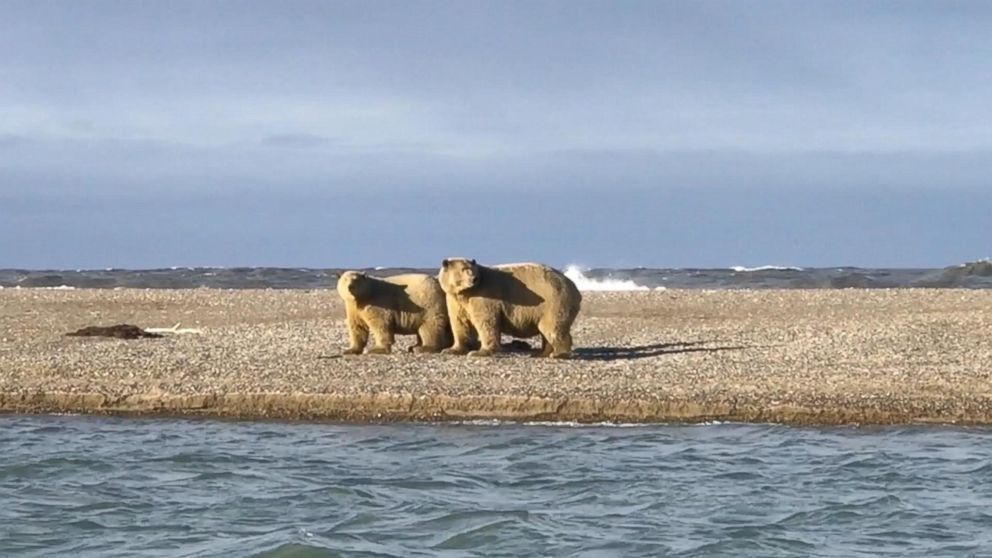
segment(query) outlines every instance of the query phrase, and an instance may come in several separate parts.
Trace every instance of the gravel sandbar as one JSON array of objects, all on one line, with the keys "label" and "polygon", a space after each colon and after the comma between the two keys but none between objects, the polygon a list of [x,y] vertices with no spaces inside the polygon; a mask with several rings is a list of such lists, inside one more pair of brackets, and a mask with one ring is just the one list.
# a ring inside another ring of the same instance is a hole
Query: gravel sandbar
[{"label": "gravel sandbar", "polygon": [[[584,294],[583,310],[573,328],[577,357],[567,361],[536,359],[518,353],[489,358],[407,354],[410,337],[400,337],[392,355],[340,356],[347,343],[341,302],[332,290],[87,290],[0,289],[0,411],[192,415],[238,418],[369,421],[498,419],[532,421],[690,422],[720,420],[801,424],[992,423],[992,290],[681,290]],[[119,323],[162,328],[178,323],[201,333],[132,340],[68,337],[63,334],[87,326]]]}]

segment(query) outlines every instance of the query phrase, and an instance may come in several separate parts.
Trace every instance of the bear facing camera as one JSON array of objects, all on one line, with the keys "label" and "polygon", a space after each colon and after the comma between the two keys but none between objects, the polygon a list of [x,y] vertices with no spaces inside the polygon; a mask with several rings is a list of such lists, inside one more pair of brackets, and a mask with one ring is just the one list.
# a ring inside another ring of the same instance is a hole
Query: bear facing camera
[{"label": "bear facing camera", "polygon": [[[471,356],[489,356],[503,350],[500,342],[502,333],[518,338],[541,337],[542,349],[536,356],[567,358],[571,356],[572,344],[571,328],[580,310],[582,297],[574,282],[559,271],[543,264],[533,263],[504,264],[489,267],[478,264],[474,259],[450,258],[444,260],[438,274],[438,280],[446,296],[446,304],[454,338],[454,345],[442,352],[452,354],[467,354]],[[472,332],[477,333],[481,348],[471,351]]]}]

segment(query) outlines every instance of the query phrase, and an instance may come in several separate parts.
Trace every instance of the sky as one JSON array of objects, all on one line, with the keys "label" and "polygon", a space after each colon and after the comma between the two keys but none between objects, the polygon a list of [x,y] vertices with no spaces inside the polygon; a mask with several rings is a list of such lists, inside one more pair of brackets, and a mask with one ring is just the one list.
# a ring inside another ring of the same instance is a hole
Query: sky
[{"label": "sky", "polygon": [[598,267],[724,267],[738,265],[941,267],[992,255],[992,3],[947,1],[480,1],[87,1],[6,0],[0,4],[0,268],[143,268],[177,266],[433,267],[446,256],[468,256],[487,263],[530,261]]}]

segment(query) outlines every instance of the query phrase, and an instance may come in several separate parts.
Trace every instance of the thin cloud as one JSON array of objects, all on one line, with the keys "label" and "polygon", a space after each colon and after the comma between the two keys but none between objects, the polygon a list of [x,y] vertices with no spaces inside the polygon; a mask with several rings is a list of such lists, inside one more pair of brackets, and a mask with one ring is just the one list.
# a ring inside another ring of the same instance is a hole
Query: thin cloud
[{"label": "thin cloud", "polygon": [[267,147],[298,149],[305,149],[323,146],[330,144],[333,140],[327,137],[312,134],[298,133],[293,134],[278,134],[268,136],[262,139],[261,144]]},{"label": "thin cloud", "polygon": [[[578,259],[603,265],[729,265],[740,261],[935,265],[987,255],[987,177],[992,175],[992,55],[992,3],[965,2],[808,0],[658,2],[417,0],[395,3],[237,0],[148,2],[0,1],[0,65],[0,238],[30,238],[30,243],[0,243],[0,264],[53,266],[160,265],[276,262],[288,251],[299,264],[334,264],[326,245],[345,238],[348,261],[426,263],[442,252],[487,251],[486,258]],[[150,243],[132,244],[152,223],[169,232]],[[362,226],[387,222],[370,236]]]},{"label": "thin cloud", "polygon": [[94,4],[9,2],[0,7],[0,50],[19,53],[0,60],[0,134],[62,136],[75,138],[136,137],[194,145],[218,145],[254,142],[271,135],[310,134],[349,146],[417,144],[446,153],[526,152],[553,149],[709,149],[869,151],[991,149],[992,82],[983,78],[992,72],[991,8],[982,4],[958,4],[937,11],[925,3],[787,2],[598,3],[594,2],[408,2],[383,11],[363,2],[180,2]]}]

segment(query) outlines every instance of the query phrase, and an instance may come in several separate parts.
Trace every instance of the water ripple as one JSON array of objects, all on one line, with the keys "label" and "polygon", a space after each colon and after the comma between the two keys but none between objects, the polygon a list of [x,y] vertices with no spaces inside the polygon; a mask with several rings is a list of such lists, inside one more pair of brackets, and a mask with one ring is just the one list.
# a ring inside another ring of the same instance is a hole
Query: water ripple
[{"label": "water ripple", "polygon": [[992,494],[992,431],[979,428],[837,428],[801,429],[764,425],[655,426],[630,428],[480,424],[359,426],[103,418],[68,416],[30,417],[6,416],[0,424],[0,556],[254,556],[266,558],[329,556],[770,556],[974,556],[992,546],[992,513],[986,511]]}]

